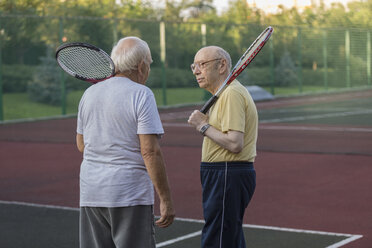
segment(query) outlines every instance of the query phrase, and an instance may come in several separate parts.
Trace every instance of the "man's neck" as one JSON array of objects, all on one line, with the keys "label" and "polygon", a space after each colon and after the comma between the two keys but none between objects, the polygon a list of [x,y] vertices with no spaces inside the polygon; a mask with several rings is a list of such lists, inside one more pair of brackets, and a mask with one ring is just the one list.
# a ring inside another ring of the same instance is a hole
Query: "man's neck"
[{"label": "man's neck", "polygon": [[216,84],[216,87],[212,90],[211,94],[212,92],[212,95],[216,94],[217,90],[218,91],[225,81],[228,75],[224,75],[226,76],[220,78],[220,80],[218,84]]},{"label": "man's neck", "polygon": [[125,77],[133,81],[138,83],[139,79],[138,81],[138,73],[137,71],[134,71],[130,72],[124,72],[118,73],[114,76],[117,77]]}]

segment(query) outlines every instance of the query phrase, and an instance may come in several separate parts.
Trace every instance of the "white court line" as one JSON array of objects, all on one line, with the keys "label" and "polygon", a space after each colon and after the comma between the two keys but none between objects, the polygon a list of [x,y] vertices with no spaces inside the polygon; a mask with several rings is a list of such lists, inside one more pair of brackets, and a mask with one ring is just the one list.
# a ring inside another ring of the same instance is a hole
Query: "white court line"
[{"label": "white court line", "polygon": [[[290,228],[286,228],[270,226],[243,224],[243,227],[247,228],[251,228],[269,230],[277,231],[292,232],[299,233],[312,234],[330,236],[346,237],[348,238],[339,242],[326,247],[327,248],[338,248],[344,245],[363,237],[363,235],[357,235],[340,233],[330,232],[318,231],[299,229]],[[157,247],[163,247],[186,239],[195,237],[201,235],[201,231],[198,231],[182,236],[157,244],[156,248]],[[204,220],[199,220],[183,218],[175,218],[175,220],[183,221],[185,222],[204,223]]]},{"label": "white court line", "polygon": [[4,204],[26,206],[41,208],[57,209],[62,210],[79,211],[79,208],[68,207],[52,205],[44,204],[29,203],[25,202],[11,201],[6,201],[0,200],[0,204]]},{"label": "white court line", "polygon": [[[289,130],[310,131],[316,131],[337,132],[372,132],[372,128],[347,127],[329,127],[307,126],[294,126],[290,125],[290,126],[277,125],[273,124],[275,125],[259,125],[258,129],[269,130]],[[193,127],[186,123],[175,123],[165,122],[164,121],[163,126],[168,127]]]},{"label": "white court line", "polygon": [[243,224],[243,227],[253,228],[257,229],[261,229],[279,231],[292,232],[299,233],[312,234],[323,235],[332,236],[345,237],[349,237],[346,239],[342,240],[339,242],[326,247],[327,248],[338,248],[343,246],[344,245],[363,237],[363,235],[359,235],[340,233],[328,232],[320,231],[306,230],[300,229],[286,228],[270,226],[253,225],[247,224]]},{"label": "white court line", "polygon": [[[276,101],[270,101],[259,103],[257,103],[261,106],[274,106],[286,104],[303,103],[317,103],[322,102],[327,103],[329,98],[329,96],[325,95],[327,96],[320,96],[307,99],[297,99],[299,98],[291,99],[287,99]],[[369,97],[372,93],[367,91],[368,92],[362,92],[353,94],[351,100],[356,100],[356,98],[360,98]],[[337,98],[331,102],[347,100],[350,100],[350,97],[345,97],[347,98],[342,97],[338,97],[335,95]]]},{"label": "white court line", "polygon": [[168,245],[173,244],[180,241],[184,241],[183,240],[195,237],[201,235],[202,231],[198,231],[182,236],[178,237],[174,239],[169,240],[156,244],[156,247],[163,247]]},{"label": "white court line", "polygon": [[309,131],[317,131],[336,132],[372,132],[372,128],[367,128],[347,127],[328,127],[308,126],[282,126],[268,125],[270,126],[265,125],[261,125],[260,127],[259,125],[259,129],[270,130],[290,130]]},{"label": "white court line", "polygon": [[186,123],[167,122],[163,122],[162,125],[168,127],[193,127],[190,124]]},{"label": "white court line", "polygon": [[362,235],[357,235],[341,233],[330,232],[318,231],[301,229],[287,228],[271,226],[256,225],[248,224],[243,224],[243,227],[259,229],[271,230],[276,231],[292,232],[299,233],[314,234],[332,236],[340,236],[351,237],[358,236],[362,237]]},{"label": "white court line", "polygon": [[327,247],[325,248],[337,248],[342,247],[342,246],[354,241],[358,239],[364,237],[361,235],[353,235],[351,236],[347,239],[346,239],[334,244]]},{"label": "white court line", "polygon": [[[258,225],[248,224],[243,224],[243,227],[259,229],[263,229],[270,230],[278,231],[295,232],[299,233],[318,234],[323,235],[340,236],[344,236],[349,237],[354,236],[356,235],[350,234],[340,233],[330,232],[318,231],[301,229],[287,228],[271,226]],[[204,220],[193,219],[187,218],[175,218],[175,220],[186,222],[200,223],[204,223]]]},{"label": "white court line", "polygon": [[372,110],[370,109],[368,110],[358,110],[346,112],[336,113],[331,113],[314,115],[304,116],[300,116],[283,118],[271,119],[265,120],[261,120],[260,123],[274,123],[290,121],[301,121],[305,120],[318,119],[334,117],[342,117],[355,115],[366,114],[371,114],[372,112]]},{"label": "white court line", "polygon": [[[260,120],[259,123],[276,123],[292,121],[299,121],[310,120],[327,118],[336,117],[341,117],[357,115],[364,114],[372,114],[372,109],[361,109],[357,110],[343,112],[331,113],[302,116],[289,117],[281,118],[270,119],[264,120]],[[179,123],[165,122],[164,121],[163,126],[174,127],[192,127],[187,123]],[[365,129],[358,128],[353,130],[351,129],[345,131],[356,131],[371,132],[369,128]],[[324,130],[327,131],[336,131],[335,129],[333,130]],[[166,120],[168,118],[162,118],[162,120]],[[340,131],[344,131],[346,130],[342,130]]]},{"label": "white court line", "polygon": [[[251,228],[268,230],[279,231],[300,233],[311,234],[323,235],[343,237],[347,237],[347,239],[342,240],[339,242],[326,247],[327,248],[338,248],[344,245],[363,237],[363,235],[350,234],[330,232],[318,231],[301,229],[287,228],[271,226],[256,225],[248,224],[243,224],[243,227],[247,228]],[[39,204],[22,202],[12,201],[6,201],[0,200],[0,204],[11,204],[15,205],[35,207],[42,208],[57,209],[73,211],[79,211],[79,208],[68,207],[64,207],[60,206]],[[201,235],[201,231],[197,231],[192,233],[191,233],[169,240],[156,244],[156,247],[163,247],[181,241]],[[175,218],[175,220],[187,222],[200,223],[204,223],[204,221],[195,219],[185,218]]]},{"label": "white court line", "polygon": [[[327,109],[321,108],[323,109],[315,108],[306,108],[305,112],[309,113],[310,112],[328,113],[332,111],[335,112],[346,112],[363,110],[367,109],[365,108],[361,108],[347,107],[349,108],[343,107],[332,107],[331,109]],[[294,113],[304,113],[304,109],[297,109],[289,108],[291,109],[285,108],[287,109],[266,109],[258,110],[259,113],[264,114],[273,114]]]}]

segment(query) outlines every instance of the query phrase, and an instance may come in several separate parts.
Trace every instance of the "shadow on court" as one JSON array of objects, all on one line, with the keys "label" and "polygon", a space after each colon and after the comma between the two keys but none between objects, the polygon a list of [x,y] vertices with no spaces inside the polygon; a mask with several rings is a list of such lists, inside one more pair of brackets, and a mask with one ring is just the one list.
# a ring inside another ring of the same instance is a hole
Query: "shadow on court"
[{"label": "shadow on court", "polygon": [[[79,213],[78,209],[72,208],[63,208],[38,205],[3,202],[0,205],[0,232],[1,236],[0,243],[0,247],[13,248],[27,247],[30,248],[48,248],[52,247],[61,248],[79,248]],[[254,226],[245,226],[244,229],[246,240],[248,247],[263,248],[272,247],[270,248],[311,247],[315,248],[327,247],[344,241],[351,238],[358,238],[343,234],[314,232],[314,231],[276,229],[272,227]],[[200,238],[201,230],[203,225],[202,221],[187,219],[177,219],[172,226],[166,229],[156,228],[156,235],[157,247],[177,248],[196,247],[200,247]]]}]

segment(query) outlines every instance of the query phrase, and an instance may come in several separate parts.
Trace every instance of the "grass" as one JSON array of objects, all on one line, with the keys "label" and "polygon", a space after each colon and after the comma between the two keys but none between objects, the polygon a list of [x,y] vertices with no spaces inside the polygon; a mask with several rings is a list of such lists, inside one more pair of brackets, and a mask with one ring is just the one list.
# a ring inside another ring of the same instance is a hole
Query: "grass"
[{"label": "grass", "polygon": [[[30,101],[26,93],[8,93],[3,95],[4,108],[4,120],[24,119],[31,118],[36,118],[62,115],[62,110],[61,106],[54,106]],[[156,100],[158,106],[162,106],[166,105],[169,106],[181,104],[186,104],[204,102],[206,93],[203,89],[195,88],[171,88],[167,89],[166,100],[166,104],[164,104],[163,93],[162,89],[153,89]],[[66,114],[77,114],[78,104],[83,93],[83,91],[73,91],[68,94],[66,101]],[[299,87],[292,87],[290,88],[275,88],[274,95],[291,95],[299,93]],[[315,86],[304,86],[302,89],[302,93],[324,92],[324,88]],[[270,87],[264,87],[268,92],[272,92]],[[335,89],[329,89],[330,91]]]},{"label": "grass", "polygon": [[[45,117],[50,116],[57,116],[62,115],[62,110],[61,106],[56,106],[40,103],[33,102],[28,98],[27,93],[8,93],[3,95],[4,109],[4,120],[24,119]],[[167,105],[185,104],[199,102],[203,101],[204,92],[202,89],[194,88],[182,88],[172,89],[167,89]],[[68,94],[66,101],[66,114],[76,114],[78,109],[78,105],[83,92],[84,91],[73,91]],[[162,89],[155,89],[153,90],[158,106],[164,106],[163,102]]]},{"label": "grass", "polygon": [[[274,95],[280,96],[293,95],[299,94],[302,93],[316,93],[330,91],[337,90],[341,88],[335,88],[337,87],[325,89],[324,87],[320,86],[302,86],[301,92],[299,88],[300,87],[277,87],[273,89],[274,91]],[[265,90],[271,93],[273,93],[271,87],[263,87]]]},{"label": "grass", "polygon": [[[62,114],[62,110],[61,106],[56,106],[40,103],[34,102],[29,99],[26,93],[9,93],[3,95],[4,109],[4,120],[22,119],[33,118],[37,118],[49,116],[57,116]],[[68,94],[67,99],[66,110],[67,114],[73,114],[77,112],[77,107],[81,96],[83,92],[81,91],[75,91]]]},{"label": "grass", "polygon": [[166,90],[166,104],[164,104],[163,93],[162,89],[153,89],[156,101],[158,106],[170,105],[185,104],[193,103],[202,102],[205,93],[203,89],[197,88],[171,88]]}]

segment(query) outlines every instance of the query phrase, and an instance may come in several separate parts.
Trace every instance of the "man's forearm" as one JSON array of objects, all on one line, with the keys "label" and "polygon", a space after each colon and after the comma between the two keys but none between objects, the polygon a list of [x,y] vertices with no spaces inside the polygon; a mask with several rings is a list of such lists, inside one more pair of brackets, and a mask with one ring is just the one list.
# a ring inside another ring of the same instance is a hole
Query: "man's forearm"
[{"label": "man's forearm", "polygon": [[78,149],[82,154],[84,151],[85,146],[84,143],[84,139],[82,134],[77,134],[76,137],[76,144]]},{"label": "man's forearm", "polygon": [[242,150],[244,142],[244,134],[241,132],[235,131],[231,131],[224,133],[218,130],[212,126],[210,126],[205,133],[205,135],[211,139],[216,143],[222,147],[234,153],[238,153]]},{"label": "man's forearm", "polygon": [[166,175],[164,160],[160,150],[149,153],[143,155],[144,160],[148,173],[157,193],[158,194],[160,199],[164,201],[170,201],[171,199],[170,190],[167,176]]},{"label": "man's forearm", "polygon": [[[225,149],[229,150],[229,151],[234,153],[238,153],[242,150],[244,143],[244,133],[237,131],[229,131],[225,133],[215,128],[212,125],[203,133],[208,137],[216,143]],[[208,116],[204,114],[197,110],[196,110],[189,116],[188,123],[194,126],[198,132],[204,125],[208,124]]]}]

